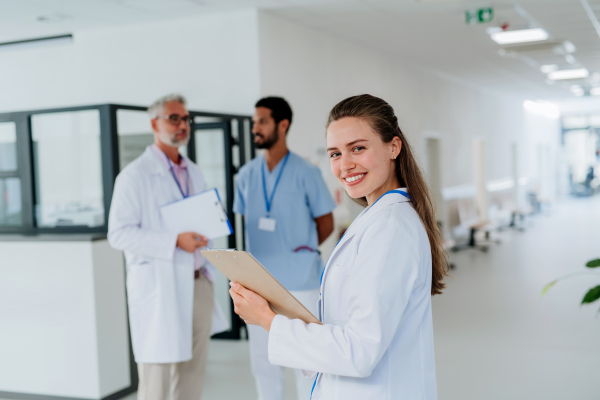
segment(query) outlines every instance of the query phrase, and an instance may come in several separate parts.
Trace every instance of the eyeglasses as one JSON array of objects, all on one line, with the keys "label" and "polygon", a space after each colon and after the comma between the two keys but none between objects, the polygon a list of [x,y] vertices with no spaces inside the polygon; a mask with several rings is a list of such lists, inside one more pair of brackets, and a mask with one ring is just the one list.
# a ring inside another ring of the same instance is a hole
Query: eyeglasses
[{"label": "eyeglasses", "polygon": [[173,114],[166,116],[160,116],[155,118],[160,119],[165,119],[169,121],[172,125],[177,126],[183,121],[185,124],[190,125],[193,123],[193,120],[189,114],[184,116],[180,116],[179,114]]}]

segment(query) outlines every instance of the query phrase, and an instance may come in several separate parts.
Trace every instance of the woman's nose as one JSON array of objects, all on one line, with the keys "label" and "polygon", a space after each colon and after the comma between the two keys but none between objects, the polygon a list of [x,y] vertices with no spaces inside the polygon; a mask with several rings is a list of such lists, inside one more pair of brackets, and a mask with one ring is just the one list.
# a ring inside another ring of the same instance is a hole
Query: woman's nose
[{"label": "woman's nose", "polygon": [[340,162],[341,160],[340,166],[342,173],[348,172],[349,171],[355,167],[355,165],[352,161],[350,157],[342,155]]}]

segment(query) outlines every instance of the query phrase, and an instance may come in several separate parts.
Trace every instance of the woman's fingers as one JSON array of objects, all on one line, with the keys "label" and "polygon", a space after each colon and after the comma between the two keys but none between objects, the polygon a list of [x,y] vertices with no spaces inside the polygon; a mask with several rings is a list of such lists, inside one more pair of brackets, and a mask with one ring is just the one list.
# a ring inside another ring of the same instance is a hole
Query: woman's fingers
[{"label": "woman's fingers", "polygon": [[239,315],[241,311],[240,307],[243,303],[247,303],[243,297],[241,296],[231,288],[229,292],[234,304],[234,312]]},{"label": "woman's fingers", "polygon": [[233,290],[241,296],[247,299],[255,292],[253,292],[247,289],[243,286],[236,282],[230,282],[230,285]]},{"label": "woman's fingers", "polygon": [[231,282],[230,285],[233,290],[247,301],[253,304],[260,304],[267,303],[265,299],[256,293],[235,282]]}]

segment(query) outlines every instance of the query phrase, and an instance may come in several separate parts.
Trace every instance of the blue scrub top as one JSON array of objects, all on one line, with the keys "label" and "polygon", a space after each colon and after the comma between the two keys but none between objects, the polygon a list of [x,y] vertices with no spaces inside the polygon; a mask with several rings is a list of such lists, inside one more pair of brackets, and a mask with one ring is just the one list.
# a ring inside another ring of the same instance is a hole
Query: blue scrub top
[{"label": "blue scrub top", "polygon": [[318,237],[314,219],[332,212],[335,207],[335,203],[324,181],[319,169],[291,151],[276,189],[271,206],[270,218],[276,219],[276,227],[274,233],[258,229],[260,218],[267,217],[267,211],[263,187],[261,169],[264,169],[267,194],[270,197],[285,158],[281,160],[273,170],[269,171],[263,156],[258,157],[242,167],[237,177],[233,211],[245,216],[246,249],[288,290],[310,290],[319,288],[319,279],[323,267],[320,254],[306,250],[293,251],[302,245],[316,250],[318,246]]}]

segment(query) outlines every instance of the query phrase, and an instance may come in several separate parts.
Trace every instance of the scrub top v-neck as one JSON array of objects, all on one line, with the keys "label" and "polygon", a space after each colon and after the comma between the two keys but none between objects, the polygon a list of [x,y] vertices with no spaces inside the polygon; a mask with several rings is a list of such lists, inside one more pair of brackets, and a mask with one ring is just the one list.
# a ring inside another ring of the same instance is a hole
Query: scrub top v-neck
[{"label": "scrub top v-neck", "polygon": [[[314,219],[334,211],[335,204],[318,168],[290,151],[287,161],[283,158],[270,172],[262,156],[256,158],[242,168],[237,176],[234,204],[234,212],[245,216],[246,249],[262,264],[289,290],[310,290],[318,288],[322,264],[320,256],[317,252],[309,250],[318,248],[318,237]],[[268,217],[275,221],[275,226],[273,231],[258,228],[263,218],[267,217],[267,203],[272,194],[272,200]],[[265,178],[263,187],[263,173]],[[267,196],[265,200],[265,188]]]}]

